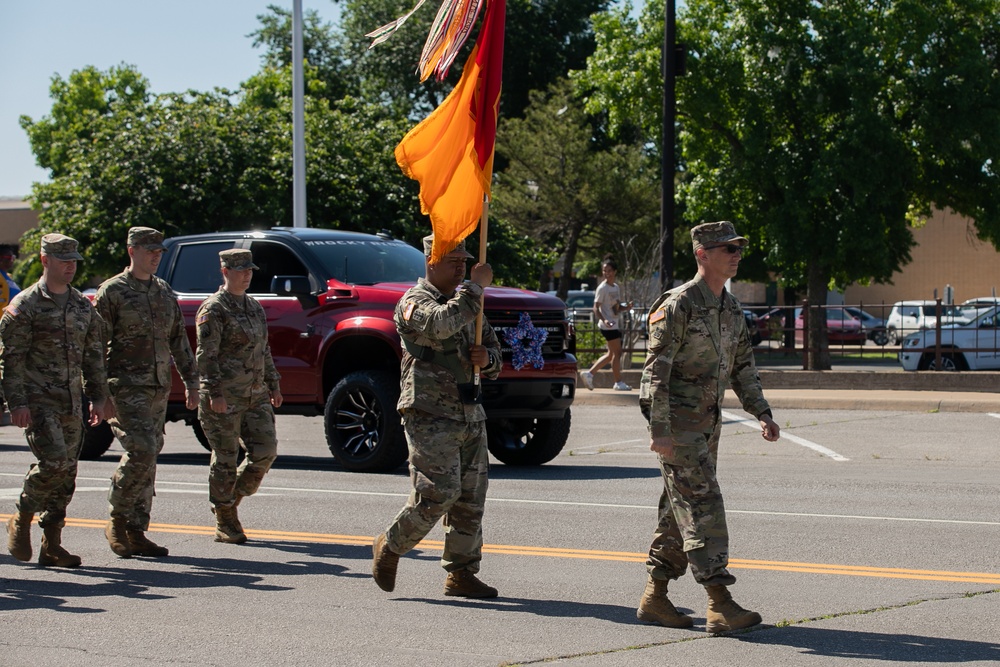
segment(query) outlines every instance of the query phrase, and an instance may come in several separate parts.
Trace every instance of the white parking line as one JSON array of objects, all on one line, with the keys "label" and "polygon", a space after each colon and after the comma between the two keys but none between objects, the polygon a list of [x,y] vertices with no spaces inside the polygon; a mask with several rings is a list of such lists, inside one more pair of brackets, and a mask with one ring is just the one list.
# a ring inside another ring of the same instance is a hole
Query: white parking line
[{"label": "white parking line", "polygon": [[[851,460],[823,446],[792,434],[782,431],[781,438],[786,439],[792,442],[813,450],[836,461],[842,462]],[[760,428],[759,422],[727,411],[722,411],[720,414],[726,419],[746,424],[758,429]]]},{"label": "white parking line", "polygon": [[987,415],[992,417],[1000,419],[1000,413],[987,413]]}]

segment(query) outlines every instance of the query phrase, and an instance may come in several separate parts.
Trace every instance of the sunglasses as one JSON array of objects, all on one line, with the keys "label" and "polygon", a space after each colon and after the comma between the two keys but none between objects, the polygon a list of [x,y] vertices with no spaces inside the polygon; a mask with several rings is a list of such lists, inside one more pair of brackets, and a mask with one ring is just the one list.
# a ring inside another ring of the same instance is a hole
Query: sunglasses
[{"label": "sunglasses", "polygon": [[728,254],[742,254],[744,250],[743,246],[728,244],[722,244],[714,246],[708,247],[705,249],[708,250],[720,248],[724,248]]}]

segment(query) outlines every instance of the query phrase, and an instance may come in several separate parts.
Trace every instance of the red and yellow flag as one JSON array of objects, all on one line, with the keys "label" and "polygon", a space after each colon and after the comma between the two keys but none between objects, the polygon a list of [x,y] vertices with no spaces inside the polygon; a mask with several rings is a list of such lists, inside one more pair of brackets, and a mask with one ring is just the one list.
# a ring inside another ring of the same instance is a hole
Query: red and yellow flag
[{"label": "red and yellow flag", "polygon": [[499,100],[501,87],[505,13],[505,0],[488,0],[485,16],[476,44],[465,65],[460,81],[438,108],[408,133],[394,150],[397,162],[405,174],[420,183],[421,211],[430,217],[435,240],[431,262],[437,262],[476,229],[484,199],[490,195]]}]

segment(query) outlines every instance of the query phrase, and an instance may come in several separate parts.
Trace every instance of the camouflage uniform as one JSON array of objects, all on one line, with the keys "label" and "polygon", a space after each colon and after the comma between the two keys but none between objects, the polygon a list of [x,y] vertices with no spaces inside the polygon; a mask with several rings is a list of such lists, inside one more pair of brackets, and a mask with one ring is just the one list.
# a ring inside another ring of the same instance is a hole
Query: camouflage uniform
[{"label": "camouflage uniform", "polygon": [[[113,476],[109,493],[110,517],[124,519],[127,530],[148,530],[156,473],[156,459],[163,447],[167,403],[172,383],[171,357],[188,389],[195,393],[198,388],[198,373],[175,293],[166,282],[154,275],[148,283],[135,278],[129,268],[100,285],[94,304],[105,323],[105,339],[108,345],[107,363],[110,389],[114,398],[117,416],[109,422],[125,451]],[[162,249],[163,234],[153,229],[137,227],[129,231],[129,246],[144,246],[147,250]]]},{"label": "camouflage uniform", "polygon": [[690,564],[695,580],[704,585],[728,585],[736,581],[728,570],[728,535],[723,500],[716,476],[716,460],[721,427],[720,410],[726,384],[730,384],[748,413],[759,416],[770,410],[763,396],[744,317],[739,302],[725,290],[718,299],[700,276],[663,294],[651,307],[648,322],[650,339],[640,387],[640,407],[649,424],[651,437],[671,436],[675,449],[672,457],[659,456],[665,486],[660,498],[658,523],[646,564],[651,577],[662,580],[679,578]]},{"label": "camouflage uniform", "polygon": [[[459,361],[450,369],[432,361],[423,361],[404,349],[401,370],[401,393],[398,405],[408,445],[412,488],[409,499],[386,532],[386,547],[396,554],[406,553],[420,542],[440,519],[444,518],[445,542],[442,564],[447,571],[465,570],[471,573],[479,572],[482,546],[482,520],[488,483],[488,455],[484,408],[479,404],[463,404],[460,398],[457,373],[461,374],[462,382],[472,382],[472,367],[469,361],[469,346],[475,344],[475,320],[482,307],[482,287],[472,282],[464,282],[453,295],[444,295],[426,279],[420,279],[397,303],[394,318],[397,329],[405,344],[432,349],[437,359],[452,355]],[[500,344],[492,328],[484,319],[482,342],[489,352],[490,364],[481,370],[481,376],[495,380],[502,367]]]},{"label": "camouflage uniform", "polygon": [[[26,407],[30,409],[31,423],[26,430],[26,439],[38,462],[29,468],[17,505],[20,513],[39,513],[38,522],[41,527],[61,526],[74,493],[78,461],[84,433],[83,415],[85,395],[97,403],[108,398],[101,319],[87,298],[70,285],[64,307],[49,291],[43,279],[19,293],[5,309],[0,324],[0,368],[5,396],[11,411]],[[43,237],[42,251],[63,260],[83,258],[76,252],[77,242],[64,236],[52,234]]]},{"label": "camouflage uniform", "polygon": [[[210,500],[215,507],[232,507],[240,498],[255,494],[277,455],[277,443],[274,412],[270,400],[270,393],[279,391],[280,376],[274,366],[268,341],[266,315],[260,303],[249,295],[235,296],[221,288],[203,302],[196,314],[197,338],[197,363],[201,378],[199,419],[212,450],[210,469]],[[230,268],[253,268],[250,251],[231,250],[222,252],[224,265]],[[228,411],[216,414],[211,408],[211,398],[226,399]],[[247,456],[237,470],[241,437]],[[226,263],[230,255],[248,264]]]}]

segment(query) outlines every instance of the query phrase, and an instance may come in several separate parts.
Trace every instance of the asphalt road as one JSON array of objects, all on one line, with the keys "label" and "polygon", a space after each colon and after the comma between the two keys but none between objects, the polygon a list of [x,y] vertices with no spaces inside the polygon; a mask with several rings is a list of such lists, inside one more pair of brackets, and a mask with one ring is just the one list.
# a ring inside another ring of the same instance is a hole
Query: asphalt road
[{"label": "asphalt road", "polygon": [[[41,568],[0,554],[0,665],[491,665],[551,662],[576,666],[711,665],[994,665],[1000,662],[1000,493],[999,414],[782,410],[775,415],[787,436],[777,443],[765,443],[741,413],[728,412],[718,470],[729,510],[735,598],[764,616],[764,624],[740,635],[714,637],[704,634],[705,594],[689,575],[672,585],[672,600],[697,618],[694,630],[673,630],[637,623],[634,612],[645,581],[644,556],[654,523],[660,478],[634,407],[588,405],[575,410],[571,442],[556,462],[534,470],[493,466],[482,577],[501,590],[497,600],[471,601],[442,597],[441,528],[402,562],[394,594],[380,592],[370,578],[371,538],[393,518],[409,489],[405,470],[381,476],[340,472],[325,449],[321,418],[279,417],[280,457],[259,494],[239,507],[252,541],[242,546],[214,543],[207,493],[207,455],[184,425],[168,424],[168,445],[160,460],[151,537],[172,550],[167,560],[118,559],[103,538],[108,480],[121,453],[117,444],[100,462],[82,462],[64,542],[85,561],[80,570]],[[5,520],[32,458],[17,428],[0,427],[0,515]],[[35,551],[41,532],[33,528]]]}]

